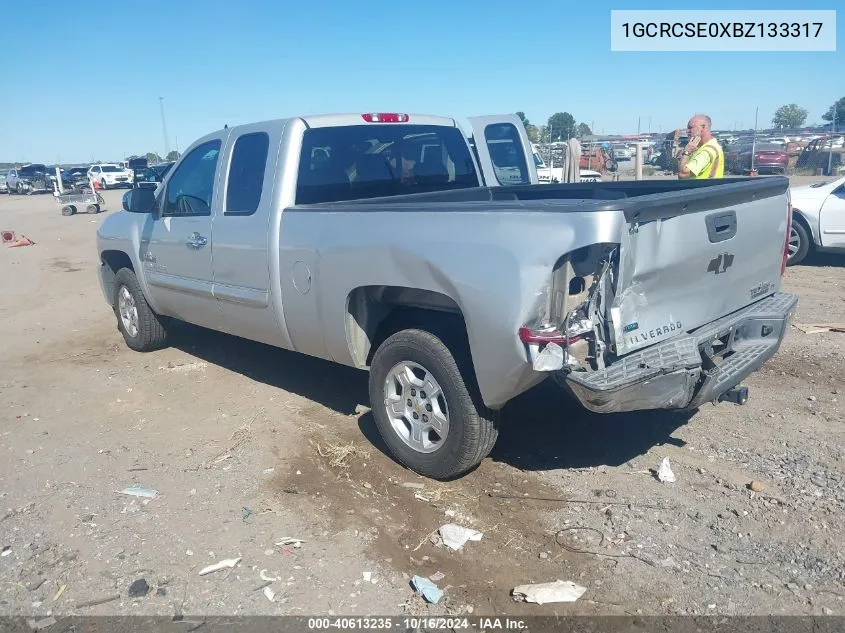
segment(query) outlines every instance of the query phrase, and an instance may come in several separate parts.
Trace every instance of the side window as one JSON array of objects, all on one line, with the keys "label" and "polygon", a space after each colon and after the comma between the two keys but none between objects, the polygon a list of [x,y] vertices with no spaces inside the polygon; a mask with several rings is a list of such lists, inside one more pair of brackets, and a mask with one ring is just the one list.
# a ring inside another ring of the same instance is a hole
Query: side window
[{"label": "side window", "polygon": [[529,184],[529,174],[519,133],[516,127],[509,123],[489,125],[485,127],[485,137],[497,180],[502,185]]},{"label": "side window", "polygon": [[100,173],[100,167],[98,166],[96,166],[92,168],[92,172],[95,173]]},{"label": "side window", "polygon": [[162,217],[207,216],[211,214],[214,179],[221,144],[220,140],[216,139],[202,144],[189,153],[170,178],[163,201]]},{"label": "side window", "polygon": [[230,215],[252,215],[257,209],[261,198],[269,145],[269,136],[263,132],[245,134],[239,137],[234,144],[230,165],[226,193],[226,201],[225,214]]}]

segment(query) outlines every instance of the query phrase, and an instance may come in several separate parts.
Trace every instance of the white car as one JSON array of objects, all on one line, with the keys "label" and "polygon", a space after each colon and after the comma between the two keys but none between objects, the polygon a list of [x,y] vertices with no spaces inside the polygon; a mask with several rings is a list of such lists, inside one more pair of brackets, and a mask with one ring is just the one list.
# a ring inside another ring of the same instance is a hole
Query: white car
[{"label": "white car", "polygon": [[[532,145],[534,160],[539,180],[541,184],[545,184],[558,183],[563,181],[563,167],[553,168],[549,168],[539,154],[536,146]],[[586,169],[579,169],[579,182],[601,182],[601,174],[597,171]]]},{"label": "white car", "polygon": [[810,252],[845,252],[845,178],[840,178],[834,181],[790,188],[791,201],[793,208],[793,219],[789,240],[787,265],[799,264]]},{"label": "white car", "polygon": [[88,180],[98,182],[103,189],[122,187],[132,188],[132,176],[118,164],[97,164],[91,166],[88,171]]}]

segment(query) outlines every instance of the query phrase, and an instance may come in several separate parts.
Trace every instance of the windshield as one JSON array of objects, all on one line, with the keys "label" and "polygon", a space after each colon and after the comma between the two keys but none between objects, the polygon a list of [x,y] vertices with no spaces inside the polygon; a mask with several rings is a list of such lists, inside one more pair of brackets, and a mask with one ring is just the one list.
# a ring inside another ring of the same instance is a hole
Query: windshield
[{"label": "windshield", "polygon": [[100,167],[102,171],[107,173],[120,172],[122,171],[122,169],[116,166],[108,165],[104,165]]}]

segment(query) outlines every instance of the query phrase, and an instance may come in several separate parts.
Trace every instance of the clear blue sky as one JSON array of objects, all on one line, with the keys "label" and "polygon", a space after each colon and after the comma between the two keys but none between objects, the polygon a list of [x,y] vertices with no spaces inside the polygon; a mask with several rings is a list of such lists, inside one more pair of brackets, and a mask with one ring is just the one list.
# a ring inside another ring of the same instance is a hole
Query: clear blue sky
[{"label": "clear blue sky", "polygon": [[[65,162],[118,159],[130,154],[164,150],[158,99],[163,96],[171,149],[177,142],[181,150],[198,137],[223,126],[292,115],[331,112],[397,111],[466,116],[523,110],[532,122],[543,123],[555,111],[570,111],[578,121],[594,122],[596,133],[635,133],[639,115],[642,131],[675,129],[697,110],[710,114],[716,128],[751,127],[757,105],[761,126],[767,125],[777,106],[794,101],[809,110],[808,123],[816,123],[831,104],[845,94],[845,10],[839,13],[837,53],[638,53],[610,52],[610,8],[638,8],[623,2],[516,2],[496,0],[427,0],[419,2],[390,0],[316,0],[311,2],[118,0],[91,4],[40,0],[13,3],[14,21],[0,21],[4,76],[0,90],[0,161]],[[772,0],[764,2],[712,2],[702,8],[795,9],[798,3]],[[642,8],[666,9],[691,5],[649,1]],[[815,9],[836,9],[837,1],[814,4]]]}]

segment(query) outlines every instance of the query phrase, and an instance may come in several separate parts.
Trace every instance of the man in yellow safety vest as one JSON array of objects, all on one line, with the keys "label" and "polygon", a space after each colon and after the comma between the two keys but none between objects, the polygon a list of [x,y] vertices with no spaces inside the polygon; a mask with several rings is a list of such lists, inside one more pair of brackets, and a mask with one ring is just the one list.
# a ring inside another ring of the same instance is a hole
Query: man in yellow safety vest
[{"label": "man in yellow safety vest", "polygon": [[709,116],[702,114],[696,114],[688,121],[687,130],[689,141],[679,158],[679,165],[678,178],[683,179],[708,179],[724,177],[724,152],[711,131],[711,120]]}]

